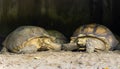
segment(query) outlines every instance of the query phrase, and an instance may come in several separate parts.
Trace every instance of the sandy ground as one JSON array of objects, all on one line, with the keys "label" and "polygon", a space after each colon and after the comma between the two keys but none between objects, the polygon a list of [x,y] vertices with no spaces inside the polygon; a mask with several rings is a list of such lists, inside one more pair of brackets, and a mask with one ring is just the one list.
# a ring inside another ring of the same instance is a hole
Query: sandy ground
[{"label": "sandy ground", "polygon": [[92,53],[88,54],[90,53],[78,52],[74,52],[66,51],[68,52],[63,51],[59,52],[49,52],[45,51],[47,52],[39,52],[31,54],[5,54],[7,55],[3,54],[0,54],[0,69],[120,69],[120,51],[110,52],[112,51],[108,52]]}]

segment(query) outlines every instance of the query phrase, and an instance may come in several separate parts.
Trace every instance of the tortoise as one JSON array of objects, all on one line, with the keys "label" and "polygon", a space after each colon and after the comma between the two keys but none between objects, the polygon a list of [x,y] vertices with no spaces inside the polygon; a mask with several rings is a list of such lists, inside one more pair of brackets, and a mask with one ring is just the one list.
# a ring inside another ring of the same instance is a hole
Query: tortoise
[{"label": "tortoise", "polygon": [[99,24],[93,23],[91,24],[89,24],[83,25],[76,29],[71,38],[70,43],[64,44],[63,45],[64,50],[74,50],[85,51],[89,53],[103,51],[107,51],[112,50],[116,47],[119,42],[118,41],[110,30],[105,26]]},{"label": "tortoise", "polygon": [[67,43],[67,38],[60,32],[56,30],[47,30],[48,34],[51,36],[55,37],[56,38],[55,42],[60,44],[64,44]]},{"label": "tortoise", "polygon": [[3,53],[7,51],[7,50],[14,53],[32,53],[38,51],[45,51],[49,50],[54,51],[60,51],[61,49],[61,45],[57,43],[53,42],[55,41],[55,37],[50,36],[44,28],[35,26],[21,26],[15,30],[7,36],[3,43],[3,48],[1,52],[3,52]]}]

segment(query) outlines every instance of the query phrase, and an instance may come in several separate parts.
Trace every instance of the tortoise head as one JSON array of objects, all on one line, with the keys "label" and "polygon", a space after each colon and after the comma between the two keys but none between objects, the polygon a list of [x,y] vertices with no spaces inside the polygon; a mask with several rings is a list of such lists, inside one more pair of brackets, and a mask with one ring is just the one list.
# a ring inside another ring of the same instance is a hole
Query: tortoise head
[{"label": "tortoise head", "polygon": [[74,43],[78,46],[79,50],[85,50],[87,38],[81,37],[71,37],[71,39],[70,43]]},{"label": "tortoise head", "polygon": [[78,46],[85,46],[86,44],[87,38],[77,38],[76,42]]}]

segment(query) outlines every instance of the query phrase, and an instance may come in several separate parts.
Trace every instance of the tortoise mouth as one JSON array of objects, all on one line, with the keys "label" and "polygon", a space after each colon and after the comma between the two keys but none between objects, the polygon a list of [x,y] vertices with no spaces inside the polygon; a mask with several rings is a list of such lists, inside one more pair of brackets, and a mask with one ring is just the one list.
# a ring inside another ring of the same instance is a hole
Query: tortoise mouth
[{"label": "tortoise mouth", "polygon": [[86,50],[86,45],[81,44],[77,44],[77,45],[79,49],[77,50],[84,51]]}]

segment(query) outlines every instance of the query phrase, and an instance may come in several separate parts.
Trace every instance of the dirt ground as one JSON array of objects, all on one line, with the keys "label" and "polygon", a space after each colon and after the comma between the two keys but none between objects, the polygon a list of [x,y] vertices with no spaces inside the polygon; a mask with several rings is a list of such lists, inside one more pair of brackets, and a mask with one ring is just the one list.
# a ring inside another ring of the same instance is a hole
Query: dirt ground
[{"label": "dirt ground", "polygon": [[42,52],[39,52],[31,54],[5,54],[7,55],[3,54],[0,54],[0,69],[120,69],[120,51],[116,51],[112,52],[113,51],[106,52],[92,53],[78,52],[74,52],[66,51],[68,52],[63,51],[59,52],[51,52],[46,51]]}]

